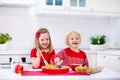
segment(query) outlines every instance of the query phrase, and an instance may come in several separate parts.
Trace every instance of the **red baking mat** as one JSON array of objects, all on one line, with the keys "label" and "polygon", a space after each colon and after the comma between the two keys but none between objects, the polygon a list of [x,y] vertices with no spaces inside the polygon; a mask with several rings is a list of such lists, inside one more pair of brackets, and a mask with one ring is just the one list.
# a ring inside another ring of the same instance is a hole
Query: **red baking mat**
[{"label": "red baking mat", "polygon": [[72,76],[76,76],[83,75],[89,76],[91,74],[85,73],[80,73],[72,71],[70,71],[67,73],[45,73],[41,71],[23,71],[21,75],[24,76],[70,76],[68,75]]}]

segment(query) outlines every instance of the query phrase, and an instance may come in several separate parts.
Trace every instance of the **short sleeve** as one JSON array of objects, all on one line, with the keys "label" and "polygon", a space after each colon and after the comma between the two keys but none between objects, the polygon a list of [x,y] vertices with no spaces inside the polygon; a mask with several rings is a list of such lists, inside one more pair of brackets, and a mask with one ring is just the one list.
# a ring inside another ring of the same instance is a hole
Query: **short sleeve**
[{"label": "short sleeve", "polygon": [[36,48],[33,48],[30,53],[30,57],[32,58],[33,57],[37,57],[36,54]]},{"label": "short sleeve", "polygon": [[54,56],[54,58],[58,57],[62,60],[64,57],[65,52],[66,53],[64,49],[60,51]]}]

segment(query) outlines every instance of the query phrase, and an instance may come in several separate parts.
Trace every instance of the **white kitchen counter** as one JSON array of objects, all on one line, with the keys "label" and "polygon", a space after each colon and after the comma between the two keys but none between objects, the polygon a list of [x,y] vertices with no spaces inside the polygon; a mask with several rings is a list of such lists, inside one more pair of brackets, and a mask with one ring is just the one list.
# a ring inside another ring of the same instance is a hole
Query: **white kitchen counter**
[{"label": "white kitchen counter", "polygon": [[7,50],[2,50],[0,51],[0,55],[29,55],[30,54],[30,50],[24,49],[11,49]]},{"label": "white kitchen counter", "polygon": [[89,50],[82,50],[89,54],[93,53],[92,54],[94,53],[96,54],[100,54],[113,55],[120,56],[120,50],[119,50],[110,49],[101,51]]},{"label": "white kitchen counter", "polygon": [[[6,50],[0,51],[0,55],[29,55],[30,54],[30,50],[22,49],[9,49],[11,50]],[[86,49],[81,49],[84,51],[89,54],[90,53],[96,53],[100,54],[98,53],[103,54],[116,55],[120,55],[120,49],[107,49],[102,51],[98,51]],[[56,51],[55,49],[56,53],[60,51],[62,49],[56,49]]]},{"label": "white kitchen counter", "polygon": [[22,76],[19,74],[17,74],[13,72],[9,69],[0,69],[1,74],[0,75],[0,80],[120,80],[120,73],[113,71],[109,69],[103,68],[105,69],[101,70],[103,71],[95,74],[91,74],[90,76],[80,76],[82,75],[78,76]]}]

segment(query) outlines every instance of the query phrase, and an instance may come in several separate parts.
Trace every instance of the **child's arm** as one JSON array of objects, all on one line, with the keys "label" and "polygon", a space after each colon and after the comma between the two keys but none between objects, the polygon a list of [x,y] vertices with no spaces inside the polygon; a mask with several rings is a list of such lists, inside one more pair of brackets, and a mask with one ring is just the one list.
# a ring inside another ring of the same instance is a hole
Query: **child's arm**
[{"label": "child's arm", "polygon": [[41,56],[39,52],[37,50],[36,56],[38,57],[32,57],[31,59],[32,63],[32,67],[33,66],[36,68],[38,68],[40,63],[40,60]]},{"label": "child's arm", "polygon": [[56,54],[53,58],[54,63],[57,64],[62,64],[62,63],[64,59],[64,53],[65,53],[64,49],[62,50]]}]

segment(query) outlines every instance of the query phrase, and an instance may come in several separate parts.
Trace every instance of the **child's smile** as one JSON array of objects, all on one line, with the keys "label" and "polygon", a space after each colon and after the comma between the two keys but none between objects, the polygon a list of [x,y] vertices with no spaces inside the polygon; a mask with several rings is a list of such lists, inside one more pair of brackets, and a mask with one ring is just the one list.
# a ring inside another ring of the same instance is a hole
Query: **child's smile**
[{"label": "child's smile", "polygon": [[76,44],[74,45],[79,44],[77,42],[75,43],[71,43],[74,44]]},{"label": "child's smile", "polygon": [[49,46],[50,42],[48,33],[43,33],[45,34],[41,34],[39,40],[39,44],[40,42],[41,47],[45,49]]},{"label": "child's smile", "polygon": [[41,45],[43,48],[47,48],[49,44],[47,43],[43,43]]},{"label": "child's smile", "polygon": [[79,36],[75,34],[71,34],[69,38],[69,45],[74,48],[78,48],[79,44],[80,44],[80,40]]}]

